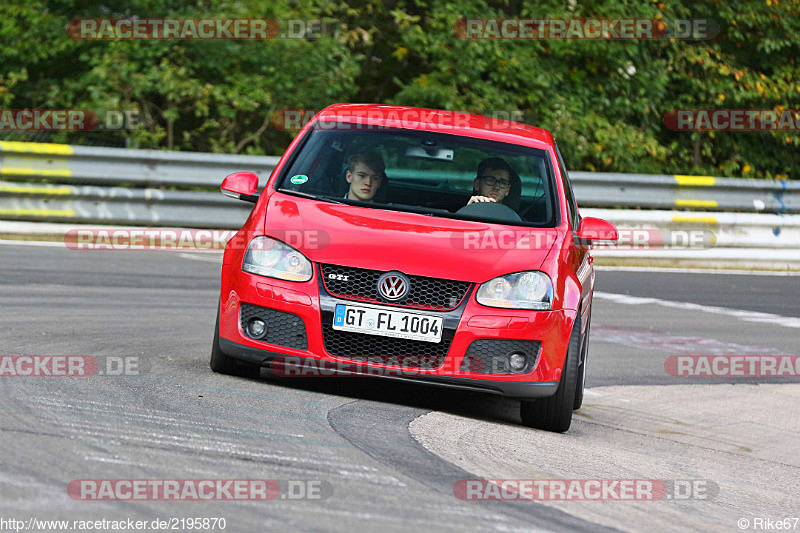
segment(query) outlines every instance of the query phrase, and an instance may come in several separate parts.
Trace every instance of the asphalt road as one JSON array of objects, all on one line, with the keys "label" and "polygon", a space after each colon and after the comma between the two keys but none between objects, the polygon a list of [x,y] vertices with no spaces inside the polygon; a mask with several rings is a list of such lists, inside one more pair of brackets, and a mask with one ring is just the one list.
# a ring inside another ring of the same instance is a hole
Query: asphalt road
[{"label": "asphalt road", "polygon": [[[91,520],[214,517],[226,519],[226,531],[258,531],[278,527],[309,531],[381,529],[388,532],[409,530],[600,531],[609,525],[600,518],[530,502],[468,502],[453,497],[453,481],[473,477],[476,471],[429,449],[409,432],[409,423],[430,412],[462,417],[486,427],[519,422],[516,402],[496,397],[385,381],[340,378],[272,381],[216,375],[208,369],[221,255],[200,253],[71,251],[59,247],[0,244],[0,355],[90,355],[102,361],[115,357],[138,358],[140,376],[105,375],[82,378],[0,377],[0,518]],[[668,355],[738,353],[797,354],[797,327],[698,310],[690,311],[606,296],[622,295],[800,317],[800,300],[796,296],[797,277],[736,276],[621,272],[599,272],[594,314],[588,387],[679,384],[663,370]],[[281,479],[281,496],[271,501],[203,502],[145,501],[75,501],[66,493],[69,482],[84,479]],[[290,499],[288,481],[326,487],[322,499]],[[646,527],[633,515],[608,529],[636,530]],[[590,444],[613,450],[615,440],[610,437]],[[586,477],[578,460],[572,476]],[[539,460],[532,452],[525,461],[532,466]],[[583,422],[576,419],[573,431],[579,435]]]},{"label": "asphalt road", "polygon": [[783,276],[771,275],[716,273],[650,272],[602,270],[597,273],[598,289],[606,292],[644,297],[652,297],[706,305],[769,313],[793,317],[800,317],[800,294],[797,289],[800,284],[800,276],[796,274]]}]

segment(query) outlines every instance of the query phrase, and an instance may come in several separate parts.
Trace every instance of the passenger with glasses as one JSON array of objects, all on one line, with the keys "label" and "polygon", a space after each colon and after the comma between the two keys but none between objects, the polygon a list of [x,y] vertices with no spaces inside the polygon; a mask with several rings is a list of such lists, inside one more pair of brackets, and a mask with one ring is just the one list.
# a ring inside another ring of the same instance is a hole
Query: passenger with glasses
[{"label": "passenger with glasses", "polygon": [[477,175],[473,183],[473,195],[470,199],[467,205],[479,202],[494,202],[501,203],[506,199],[515,183],[520,183],[516,173],[506,161],[501,158],[495,157],[485,159],[478,164]]}]

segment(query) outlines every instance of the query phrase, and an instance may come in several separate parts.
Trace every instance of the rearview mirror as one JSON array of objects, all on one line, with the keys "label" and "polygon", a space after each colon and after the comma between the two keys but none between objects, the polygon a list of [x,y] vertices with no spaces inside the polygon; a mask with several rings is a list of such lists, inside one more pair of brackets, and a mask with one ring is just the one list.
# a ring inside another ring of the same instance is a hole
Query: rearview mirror
[{"label": "rearview mirror", "polygon": [[423,159],[429,159],[447,161],[453,162],[454,158],[454,150],[432,146],[428,146],[424,147],[420,146],[412,146],[407,148],[406,153],[407,157]]},{"label": "rearview mirror", "polygon": [[222,194],[237,199],[253,203],[257,202],[259,195],[257,191],[258,185],[258,177],[255,173],[249,172],[237,172],[227,176],[222,183],[221,188]]},{"label": "rearview mirror", "polygon": [[580,239],[587,241],[614,241],[618,240],[618,232],[614,225],[602,219],[591,217],[586,217],[581,220],[576,236]]}]

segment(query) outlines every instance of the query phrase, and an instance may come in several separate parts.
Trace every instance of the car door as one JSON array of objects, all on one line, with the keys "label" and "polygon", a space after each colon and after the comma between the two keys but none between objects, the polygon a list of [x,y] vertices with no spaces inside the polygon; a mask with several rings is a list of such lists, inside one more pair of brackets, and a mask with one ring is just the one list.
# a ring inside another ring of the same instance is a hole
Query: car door
[{"label": "car door", "polygon": [[594,271],[589,246],[577,238],[576,234],[579,227],[581,218],[579,213],[577,203],[561,153],[556,143],[556,152],[567,203],[568,219],[572,236],[572,243],[570,252],[568,256],[568,263],[575,273],[581,285],[581,308],[583,319],[583,324],[587,323],[589,309],[591,302],[591,297],[594,280]]}]

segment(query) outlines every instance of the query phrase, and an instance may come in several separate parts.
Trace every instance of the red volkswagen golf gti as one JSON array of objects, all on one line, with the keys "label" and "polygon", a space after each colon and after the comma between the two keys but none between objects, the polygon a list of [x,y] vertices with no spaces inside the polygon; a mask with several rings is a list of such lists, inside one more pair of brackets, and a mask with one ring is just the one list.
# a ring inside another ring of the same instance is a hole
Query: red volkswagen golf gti
[{"label": "red volkswagen golf gti", "polygon": [[241,172],[228,176],[221,186],[224,193],[256,204],[243,228],[225,248],[221,279],[221,296],[211,358],[213,371],[238,375],[257,375],[262,366],[282,375],[371,375],[505,395],[521,400],[521,422],[534,428],[566,432],[583,398],[594,276],[591,253],[592,241],[617,239],[615,227],[603,220],[580,216],[560,152],[551,134],[544,129],[467,114],[396,106],[339,104],[326,108],[309,121],[289,147],[260,193],[256,174]]}]

